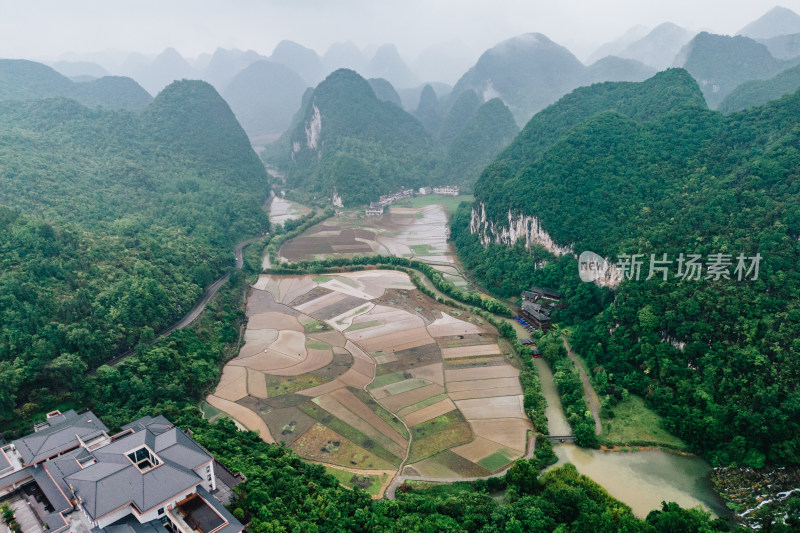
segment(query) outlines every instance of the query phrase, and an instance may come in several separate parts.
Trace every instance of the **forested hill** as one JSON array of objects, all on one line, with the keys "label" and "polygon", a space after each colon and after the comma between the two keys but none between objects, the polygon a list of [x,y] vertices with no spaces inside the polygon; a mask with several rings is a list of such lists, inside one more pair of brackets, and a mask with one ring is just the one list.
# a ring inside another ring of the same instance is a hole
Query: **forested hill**
[{"label": "forested hill", "polygon": [[152,99],[149,93],[129,77],[107,76],[90,81],[77,83],[43,64],[25,60],[0,59],[0,100],[32,100],[51,97],[62,97],[71,98],[89,107],[99,106],[110,109],[123,109],[138,111],[144,108]]},{"label": "forested hill", "polygon": [[267,194],[267,174],[228,107],[212,87],[204,82],[184,81],[171,84],[141,114],[87,108],[69,99],[50,99],[0,103],[0,315],[0,416],[6,416],[14,406],[36,399],[40,386],[52,389],[72,384],[85,370],[148,338],[190,309],[207,284],[231,265],[233,243],[266,230],[268,222],[260,207]]},{"label": "forested hill", "polygon": [[[800,256],[800,187],[798,183],[800,94],[729,116],[698,106],[699,88],[679,70],[665,72],[642,84],[605,84],[574,92],[533,120],[512,145],[483,174],[476,189],[476,202],[485,204],[489,222],[496,224],[487,237],[495,239],[508,224],[508,214],[536,216],[557,245],[571,245],[576,254],[589,249],[615,261],[620,254],[646,254],[640,280],[624,279],[613,295],[578,280],[577,262],[570,253],[557,260],[541,249],[492,245],[485,250],[469,231],[470,211],[462,209],[454,220],[453,234],[465,265],[495,291],[511,296],[530,285],[560,286],[571,304],[560,319],[577,324],[572,343],[596,372],[601,394],[617,394],[624,388],[642,395],[665,417],[668,428],[715,462],[760,466],[764,461],[800,464],[800,393],[795,386],[800,372],[800,276],[797,266]],[[700,280],[676,278],[679,254],[700,254],[703,267]],[[761,254],[758,279],[736,280],[737,256],[753,257]],[[719,259],[732,262],[727,279],[706,278],[711,254],[729,254]],[[660,272],[648,282],[650,253],[672,261],[666,282]],[[547,132],[547,124],[560,131]],[[535,269],[544,259],[548,266]]]},{"label": "forested hill", "polygon": [[516,178],[518,169],[538,161],[547,150],[578,126],[602,112],[615,111],[634,120],[644,121],[682,110],[699,110],[706,109],[704,98],[693,78],[684,69],[668,69],[643,82],[610,82],[579,88],[535,115],[507,148],[500,153],[494,161],[484,172],[484,176],[476,184],[476,190],[482,198],[494,194],[508,194],[513,195],[502,201],[487,203],[488,208],[498,207],[499,211],[493,214],[500,217],[509,209],[503,206],[514,204],[516,200],[513,194],[514,184],[500,185],[499,181]]},{"label": "forested hill", "polygon": [[468,191],[475,182],[484,168],[492,161],[495,156],[513,140],[519,131],[513,116],[507,106],[498,98],[493,98],[479,107],[451,142],[447,148],[443,163],[439,167],[439,183],[455,183]]},{"label": "forested hill", "polygon": [[740,85],[727,96],[720,104],[718,108],[722,113],[728,113],[767,103],[767,102],[795,92],[800,88],[800,66],[794,66],[767,80],[751,80]]},{"label": "forested hill", "polygon": [[266,158],[286,170],[288,184],[311,195],[329,196],[334,186],[347,206],[367,203],[380,195],[398,190],[401,186],[418,187],[425,184],[437,158],[433,139],[416,119],[396,105],[378,99],[369,83],[355,72],[347,69],[340,69],[331,74],[304,100],[304,104],[290,128],[265,154]]}]

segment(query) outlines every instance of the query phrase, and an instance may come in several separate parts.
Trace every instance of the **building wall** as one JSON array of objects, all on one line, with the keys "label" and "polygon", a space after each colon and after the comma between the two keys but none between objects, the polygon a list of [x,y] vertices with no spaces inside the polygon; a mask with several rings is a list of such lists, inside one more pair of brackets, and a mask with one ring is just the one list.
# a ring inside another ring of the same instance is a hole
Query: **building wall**
[{"label": "building wall", "polygon": [[[214,461],[212,460],[207,463],[193,470],[203,479],[202,486],[209,492],[213,492],[216,488],[216,478],[214,468]],[[209,475],[211,479],[209,481]]]},{"label": "building wall", "polygon": [[134,507],[130,504],[101,518],[94,522],[97,527],[104,528],[113,523],[123,518],[131,513],[140,523],[145,523],[160,518],[165,515],[159,515],[158,510],[164,508],[166,513],[168,509],[174,507],[178,502],[183,500],[191,494],[196,492],[196,486],[188,490],[156,507],[148,512],[141,514],[135,511]]}]

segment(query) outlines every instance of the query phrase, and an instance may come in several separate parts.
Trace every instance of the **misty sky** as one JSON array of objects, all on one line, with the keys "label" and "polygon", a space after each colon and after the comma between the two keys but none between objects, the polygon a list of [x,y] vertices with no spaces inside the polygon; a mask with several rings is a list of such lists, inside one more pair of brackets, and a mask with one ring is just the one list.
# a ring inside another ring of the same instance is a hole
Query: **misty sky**
[{"label": "misty sky", "polygon": [[[362,47],[394,41],[403,56],[410,62],[429,46],[447,44],[463,49],[466,55],[475,56],[503,39],[525,32],[538,31],[569,48],[582,59],[602,43],[614,39],[636,23],[652,27],[667,20],[692,29],[706,29],[719,33],[733,33],[777,4],[774,0],[411,0],[395,1],[365,0],[95,0],[0,0],[0,57],[52,60],[67,52],[86,52],[110,49],[133,50],[152,55],[172,46],[189,59],[218,47],[251,49],[268,56],[281,39],[295,40],[323,54],[332,42],[351,40]],[[780,0],[780,4],[800,13],[800,0]]]}]

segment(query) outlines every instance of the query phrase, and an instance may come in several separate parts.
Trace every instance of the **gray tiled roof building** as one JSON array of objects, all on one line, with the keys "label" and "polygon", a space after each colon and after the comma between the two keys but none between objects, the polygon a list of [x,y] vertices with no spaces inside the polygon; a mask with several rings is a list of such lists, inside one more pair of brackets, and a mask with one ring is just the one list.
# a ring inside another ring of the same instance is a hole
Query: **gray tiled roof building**
[{"label": "gray tiled roof building", "polygon": [[105,425],[90,411],[81,414],[52,412],[38,431],[0,448],[0,497],[34,483],[50,511],[42,520],[52,533],[75,531],[99,533],[146,533],[163,532],[167,524],[174,532],[237,533],[244,527],[214,496],[217,490],[213,457],[193,440],[163,417],[145,417],[125,426],[119,434],[109,436]]}]

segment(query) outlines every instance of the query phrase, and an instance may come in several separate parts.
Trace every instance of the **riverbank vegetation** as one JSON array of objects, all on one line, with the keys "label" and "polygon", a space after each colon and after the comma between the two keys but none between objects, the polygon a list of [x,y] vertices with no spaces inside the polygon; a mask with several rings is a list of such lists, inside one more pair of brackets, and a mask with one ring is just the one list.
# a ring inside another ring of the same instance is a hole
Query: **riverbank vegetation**
[{"label": "riverbank vegetation", "polygon": [[579,374],[561,341],[560,337],[553,334],[549,334],[540,337],[537,341],[543,357],[552,367],[555,382],[565,414],[575,436],[575,443],[580,447],[599,448],[599,442],[595,433],[595,425],[593,416],[587,405],[587,401]]},{"label": "riverbank vegetation", "polygon": [[601,418],[603,430],[599,438],[601,444],[611,447],[616,446],[655,446],[682,451],[688,450],[687,446],[679,439],[664,429],[663,420],[656,412],[646,406],[645,401],[640,397],[623,391],[621,398],[613,407],[601,409]]}]

